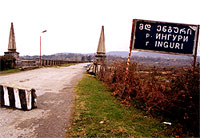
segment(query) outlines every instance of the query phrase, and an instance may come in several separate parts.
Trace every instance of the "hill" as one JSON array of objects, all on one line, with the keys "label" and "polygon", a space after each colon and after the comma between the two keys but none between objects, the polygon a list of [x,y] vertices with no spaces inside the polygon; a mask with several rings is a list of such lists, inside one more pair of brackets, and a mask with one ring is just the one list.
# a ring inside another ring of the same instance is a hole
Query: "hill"
[{"label": "hill", "polygon": [[[132,51],[131,56],[133,57],[137,56],[135,57],[145,57],[154,58],[158,58],[173,59],[190,59],[194,57],[190,56],[192,57],[188,56],[177,55],[167,54],[156,53],[150,52],[142,52]],[[109,51],[111,52],[107,52],[106,54],[112,56],[118,56],[123,58],[127,58],[129,54],[129,52],[125,51]]]},{"label": "hill", "polygon": [[[194,60],[193,56],[174,55],[169,54],[165,54],[149,52],[137,52],[133,51],[131,55],[131,61],[133,61],[140,64],[144,65],[153,66],[186,66],[191,67],[192,63],[193,65],[193,60]],[[117,59],[121,59],[120,58],[126,61],[127,61],[128,56],[129,52],[123,51],[109,51],[111,52],[107,52],[107,59],[110,61]],[[200,63],[200,57],[197,57],[197,63]]]}]

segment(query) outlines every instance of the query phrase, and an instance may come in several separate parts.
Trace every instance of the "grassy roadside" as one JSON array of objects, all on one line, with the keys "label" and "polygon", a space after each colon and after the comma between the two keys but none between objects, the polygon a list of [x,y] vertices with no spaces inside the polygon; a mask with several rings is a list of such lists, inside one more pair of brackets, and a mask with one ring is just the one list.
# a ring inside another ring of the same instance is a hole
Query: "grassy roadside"
[{"label": "grassy roadside", "polygon": [[12,73],[20,72],[20,70],[18,69],[7,69],[9,70],[0,71],[0,75],[4,75]]},{"label": "grassy roadside", "polygon": [[86,75],[79,83],[75,88],[76,94],[76,99],[75,112],[74,119],[70,128],[68,128],[66,134],[66,138],[69,137],[165,137],[166,131],[166,127],[162,125],[160,121],[155,119],[151,117],[144,116],[142,112],[132,107],[125,106],[119,103],[115,97],[111,96],[111,92],[107,91],[103,84],[90,75]]}]

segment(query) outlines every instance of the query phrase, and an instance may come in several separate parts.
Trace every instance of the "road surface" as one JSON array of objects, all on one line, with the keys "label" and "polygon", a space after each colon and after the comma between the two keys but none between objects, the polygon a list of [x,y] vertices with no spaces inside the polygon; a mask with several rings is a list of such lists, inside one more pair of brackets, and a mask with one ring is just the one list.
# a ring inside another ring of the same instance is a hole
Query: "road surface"
[{"label": "road surface", "polygon": [[22,72],[17,73],[8,75],[0,75],[0,83],[10,83],[24,86],[36,89],[38,108],[34,109],[30,111],[24,111],[16,109],[9,109],[4,107],[0,107],[0,138],[35,138],[55,138],[64,137],[66,128],[70,124],[70,120],[72,116],[73,112],[75,97],[73,90],[74,85],[80,80],[85,70],[84,68],[85,64],[80,64],[67,67],[43,68]]}]

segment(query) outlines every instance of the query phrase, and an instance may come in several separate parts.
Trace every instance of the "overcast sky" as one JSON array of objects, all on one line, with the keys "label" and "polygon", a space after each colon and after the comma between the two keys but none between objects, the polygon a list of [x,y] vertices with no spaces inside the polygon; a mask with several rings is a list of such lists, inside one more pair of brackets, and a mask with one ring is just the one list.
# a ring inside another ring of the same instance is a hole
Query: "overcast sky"
[{"label": "overcast sky", "polygon": [[[182,23],[193,24],[200,24],[199,8],[200,4],[199,0],[148,0],[0,0],[0,55],[4,54],[8,47],[9,31],[11,22],[14,23],[17,51],[22,55],[39,55],[40,37],[42,31],[47,29],[47,33],[42,34],[42,54],[51,54],[64,52],[83,53],[96,53],[98,42],[101,30],[101,26],[104,25],[105,35],[106,51],[128,51],[129,47],[132,23],[132,19],[136,18],[141,19]],[[197,55],[200,55],[199,51]]]}]

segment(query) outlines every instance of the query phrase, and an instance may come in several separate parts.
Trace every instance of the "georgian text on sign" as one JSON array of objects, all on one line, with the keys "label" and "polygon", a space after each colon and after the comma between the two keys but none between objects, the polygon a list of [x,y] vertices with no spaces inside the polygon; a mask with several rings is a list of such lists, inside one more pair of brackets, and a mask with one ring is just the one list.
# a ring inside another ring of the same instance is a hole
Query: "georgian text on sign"
[{"label": "georgian text on sign", "polygon": [[183,54],[193,54],[195,45],[195,41],[197,33],[197,25],[178,24],[174,23],[168,23],[151,21],[141,20],[135,20],[134,41],[133,45],[133,49],[147,50],[158,51],[169,52]]}]

